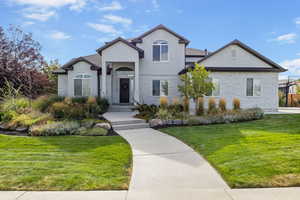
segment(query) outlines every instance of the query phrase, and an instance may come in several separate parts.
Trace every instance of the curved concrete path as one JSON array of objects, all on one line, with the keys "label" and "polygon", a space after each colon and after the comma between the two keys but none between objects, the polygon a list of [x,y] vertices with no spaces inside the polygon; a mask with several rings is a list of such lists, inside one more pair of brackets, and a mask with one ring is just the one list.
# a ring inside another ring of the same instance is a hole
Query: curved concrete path
[{"label": "curved concrete path", "polygon": [[[230,189],[213,167],[210,166],[208,162],[192,149],[188,146],[175,138],[150,128],[143,129],[116,131],[130,143],[133,153],[133,172],[129,189],[128,200],[141,199],[164,199],[168,198],[172,199],[192,199],[192,196],[199,199],[199,192],[206,191],[206,198],[209,199],[209,194],[213,195],[212,199],[219,195],[221,199],[227,199],[228,195],[224,194],[225,189]],[[175,194],[171,198],[170,194]]]}]

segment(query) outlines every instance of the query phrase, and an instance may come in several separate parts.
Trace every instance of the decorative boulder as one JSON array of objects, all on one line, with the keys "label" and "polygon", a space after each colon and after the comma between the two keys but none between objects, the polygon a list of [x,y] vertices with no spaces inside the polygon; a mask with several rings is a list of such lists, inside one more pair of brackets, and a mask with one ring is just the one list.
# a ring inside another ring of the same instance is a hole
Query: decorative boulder
[{"label": "decorative boulder", "polygon": [[20,126],[22,127],[17,127],[16,130],[18,132],[27,132],[29,128],[30,127],[24,126]]},{"label": "decorative boulder", "polygon": [[160,119],[153,119],[149,121],[149,125],[150,127],[154,127],[163,126],[164,124],[162,120]]},{"label": "decorative boulder", "polygon": [[110,124],[108,123],[98,123],[93,127],[105,128],[103,129],[110,130],[112,128]]}]

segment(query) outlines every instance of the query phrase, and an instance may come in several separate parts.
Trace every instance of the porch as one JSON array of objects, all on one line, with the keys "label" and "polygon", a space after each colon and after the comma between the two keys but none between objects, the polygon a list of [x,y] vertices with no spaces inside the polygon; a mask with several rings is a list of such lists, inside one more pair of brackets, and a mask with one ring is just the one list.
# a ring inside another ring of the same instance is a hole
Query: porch
[{"label": "porch", "polygon": [[[104,67],[100,77],[101,81],[101,96],[107,98],[109,102],[112,106],[112,108],[129,108],[126,110],[131,110],[131,108],[135,103],[139,102],[139,86],[138,63],[132,62],[105,62],[106,70]],[[105,71],[111,72],[108,75]]]}]

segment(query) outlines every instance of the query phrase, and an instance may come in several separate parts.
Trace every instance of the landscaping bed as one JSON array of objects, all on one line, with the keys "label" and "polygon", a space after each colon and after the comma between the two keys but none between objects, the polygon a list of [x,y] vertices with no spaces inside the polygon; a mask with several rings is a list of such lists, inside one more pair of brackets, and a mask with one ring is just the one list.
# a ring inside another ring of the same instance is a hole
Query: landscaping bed
[{"label": "landscaping bed", "polygon": [[0,173],[0,190],[39,191],[43,191],[90,190],[122,190],[128,189],[130,178],[132,156],[130,146],[124,139],[119,136],[94,137],[72,136],[32,137],[18,137],[14,136],[0,135],[0,164],[1,168]]},{"label": "landscaping bed", "polygon": [[267,187],[277,187],[300,186],[300,115],[295,114],[293,115],[266,115],[264,119],[248,122],[225,124],[221,124],[202,126],[180,127],[171,127],[159,130],[180,139],[202,155],[213,165],[232,188]]},{"label": "landscaping bed", "polygon": [[0,102],[0,129],[3,133],[21,135],[27,134],[29,136],[50,136],[73,135],[96,136],[116,135],[113,131],[109,122],[100,115],[108,110],[108,102],[104,99],[92,97],[88,97],[66,98],[53,95],[51,96],[42,96],[34,100],[29,99],[21,96],[4,98],[4,100]]}]

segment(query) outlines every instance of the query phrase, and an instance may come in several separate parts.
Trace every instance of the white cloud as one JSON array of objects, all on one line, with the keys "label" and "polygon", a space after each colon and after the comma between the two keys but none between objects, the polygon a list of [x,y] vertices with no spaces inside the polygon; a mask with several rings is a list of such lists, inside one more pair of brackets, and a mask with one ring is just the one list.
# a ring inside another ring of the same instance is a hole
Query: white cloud
[{"label": "white cloud", "polygon": [[55,11],[51,11],[45,10],[41,9],[43,10],[37,10],[33,12],[27,12],[23,13],[23,16],[29,19],[32,19],[40,21],[46,21],[51,17],[55,16],[56,14],[56,12]]},{"label": "white cloud", "polygon": [[97,39],[97,42],[102,43],[108,42],[114,39],[111,37],[101,37]]},{"label": "white cloud", "polygon": [[21,25],[24,26],[29,26],[35,24],[35,22],[31,21],[26,21]]},{"label": "white cloud", "polygon": [[159,9],[160,5],[159,6],[158,0],[152,0],[152,4],[155,10]]},{"label": "white cloud", "polygon": [[93,23],[87,23],[87,25],[97,31],[104,33],[108,33],[116,35],[116,34],[120,34],[120,32],[115,29],[112,25],[101,24]]},{"label": "white cloud", "polygon": [[81,8],[87,4],[85,3],[89,0],[10,0],[10,1],[18,4],[31,6],[38,7],[48,8],[53,7],[57,8],[59,7],[66,6],[70,6],[70,9],[75,10],[77,10]]},{"label": "white cloud", "polygon": [[57,40],[66,40],[71,38],[71,36],[63,32],[58,31],[54,31],[48,36],[51,38]]},{"label": "white cloud", "polygon": [[296,58],[298,59],[286,60],[280,63],[280,65],[284,67],[289,70],[289,72],[293,74],[294,75],[300,75],[300,58]]},{"label": "white cloud", "polygon": [[297,38],[297,34],[293,33],[289,33],[287,34],[281,35],[276,38],[275,37],[275,41],[287,43],[294,43],[296,38]]},{"label": "white cloud", "polygon": [[295,20],[295,24],[300,25],[300,17],[297,17]]},{"label": "white cloud", "polygon": [[132,20],[128,18],[123,17],[115,15],[104,15],[103,17],[105,21],[107,21],[114,24],[118,24],[117,23],[125,25],[130,25],[132,24]]},{"label": "white cloud", "polygon": [[109,11],[122,10],[123,8],[121,4],[117,1],[112,1],[111,4],[108,4],[103,6],[99,8],[99,10],[104,11]]}]

